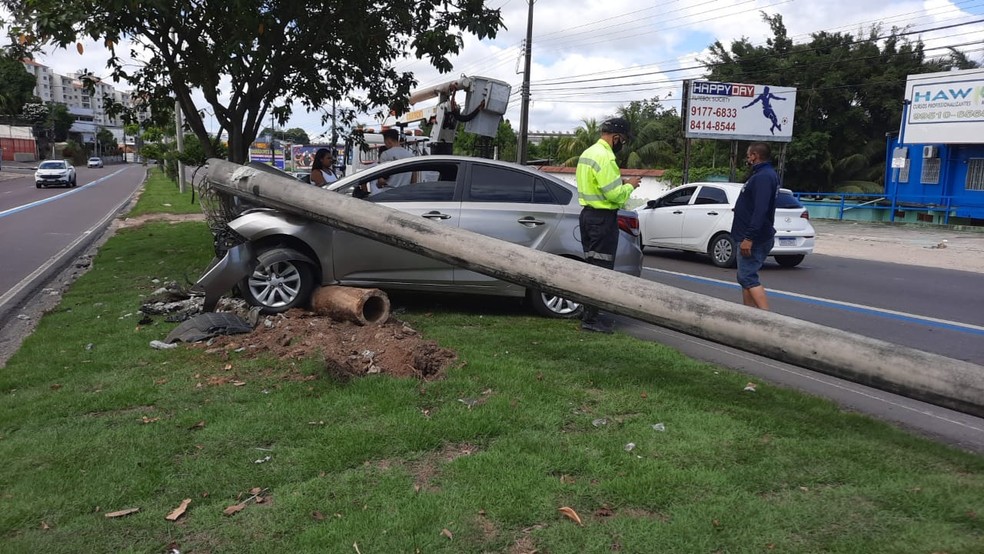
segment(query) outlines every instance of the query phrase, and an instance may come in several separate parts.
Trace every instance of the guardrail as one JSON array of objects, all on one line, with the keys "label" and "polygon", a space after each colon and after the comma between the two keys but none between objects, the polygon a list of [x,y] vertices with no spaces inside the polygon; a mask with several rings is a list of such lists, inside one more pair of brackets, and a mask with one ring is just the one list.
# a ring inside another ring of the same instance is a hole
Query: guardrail
[{"label": "guardrail", "polygon": [[[948,196],[902,195],[891,197],[885,194],[855,193],[828,193],[794,192],[794,194],[810,211],[811,216],[826,219],[850,219],[864,221],[883,221],[894,222],[898,216],[906,219],[906,213],[926,214],[927,218],[917,218],[918,221],[948,225],[951,217],[960,208],[970,208],[984,210],[984,202],[968,202],[965,197]],[[858,217],[845,217],[845,213],[856,211]]]}]

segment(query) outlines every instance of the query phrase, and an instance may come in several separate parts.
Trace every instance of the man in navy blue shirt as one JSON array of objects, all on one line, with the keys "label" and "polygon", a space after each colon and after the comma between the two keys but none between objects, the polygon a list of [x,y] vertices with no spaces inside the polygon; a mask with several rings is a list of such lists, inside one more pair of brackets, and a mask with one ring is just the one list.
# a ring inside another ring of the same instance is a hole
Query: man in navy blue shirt
[{"label": "man in navy blue shirt", "polygon": [[758,272],[774,246],[774,217],[779,186],[779,180],[771,162],[771,150],[768,144],[759,142],[750,144],[747,150],[747,162],[752,168],[752,172],[741,191],[734,208],[734,216],[731,234],[734,241],[738,243],[739,253],[737,260],[737,281],[742,286],[743,305],[769,310],[766,291],[759,280]]}]

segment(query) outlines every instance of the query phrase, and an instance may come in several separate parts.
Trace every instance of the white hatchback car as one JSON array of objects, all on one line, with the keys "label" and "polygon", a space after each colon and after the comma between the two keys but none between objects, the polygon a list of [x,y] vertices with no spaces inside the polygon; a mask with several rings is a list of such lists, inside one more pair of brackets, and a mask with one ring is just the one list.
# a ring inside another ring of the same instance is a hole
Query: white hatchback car
[{"label": "white hatchback car", "polygon": [[[640,222],[640,247],[655,247],[707,253],[717,267],[734,267],[736,263],[736,245],[730,234],[733,218],[733,207],[744,184],[721,182],[697,182],[676,187],[658,198],[647,202],[646,206],[637,209]],[[775,220],[776,238],[774,247],[770,254],[782,267],[793,267],[801,263],[806,255],[814,251],[815,231],[809,220],[809,213],[788,189],[780,189],[777,198]]]}]

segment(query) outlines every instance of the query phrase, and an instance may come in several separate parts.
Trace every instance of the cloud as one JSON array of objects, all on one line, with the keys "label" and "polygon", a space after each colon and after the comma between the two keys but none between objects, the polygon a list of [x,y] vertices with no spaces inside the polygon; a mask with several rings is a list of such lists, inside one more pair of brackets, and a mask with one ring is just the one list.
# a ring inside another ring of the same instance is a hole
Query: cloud
[{"label": "cloud", "polygon": [[[678,107],[682,79],[701,75],[697,60],[707,56],[707,49],[716,39],[727,45],[743,36],[754,44],[763,44],[772,34],[761,13],[781,15],[794,43],[809,40],[809,34],[824,31],[856,34],[880,23],[884,33],[897,26],[921,30],[982,19],[980,7],[972,14],[948,0],[886,2],[882,0],[832,0],[822,3],[785,0],[658,0],[646,4],[633,0],[541,0],[534,3],[529,130],[569,132],[580,126],[583,119],[601,119],[631,101],[661,97],[667,107]],[[523,58],[522,46],[526,33],[528,6],[525,0],[488,0],[487,4],[501,7],[506,28],[493,39],[480,40],[465,35],[463,52],[453,58],[454,72],[442,76],[422,60],[406,60],[397,64],[398,69],[414,71],[421,87],[452,80],[463,74],[488,76],[512,84],[513,94],[507,116],[514,128],[519,129]],[[80,56],[74,49],[51,50],[38,60],[62,74],[85,68],[104,75],[108,52],[103,44],[83,40],[84,54]],[[925,41],[930,56],[947,55],[947,51],[938,47],[977,41],[984,32],[982,23],[913,35]],[[330,129],[330,123],[321,123],[321,111],[309,114],[299,104],[288,127],[301,127],[313,136]],[[960,46],[970,49],[972,59],[981,59],[980,46]],[[629,85],[616,88],[608,86],[620,83]]]}]

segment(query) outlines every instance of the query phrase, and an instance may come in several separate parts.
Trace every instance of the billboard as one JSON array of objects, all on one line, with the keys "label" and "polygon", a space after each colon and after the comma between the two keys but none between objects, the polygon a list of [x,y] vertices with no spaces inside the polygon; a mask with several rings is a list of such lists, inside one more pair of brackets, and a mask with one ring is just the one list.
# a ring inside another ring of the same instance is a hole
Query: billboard
[{"label": "billboard", "polygon": [[274,153],[271,152],[271,146],[269,142],[258,142],[251,143],[249,151],[249,158],[251,162],[255,162],[268,164],[283,170],[284,168],[284,153],[282,147],[278,150],[274,145]]},{"label": "billboard", "polygon": [[788,142],[792,140],[792,135],[796,93],[795,88],[753,84],[728,83],[705,81],[691,81],[687,93],[687,106],[684,124],[685,138],[699,138]]},{"label": "billboard", "polygon": [[954,144],[965,143],[984,144],[984,68],[970,70],[942,72],[907,76],[906,85],[906,109],[899,137],[904,144],[949,143]]}]

